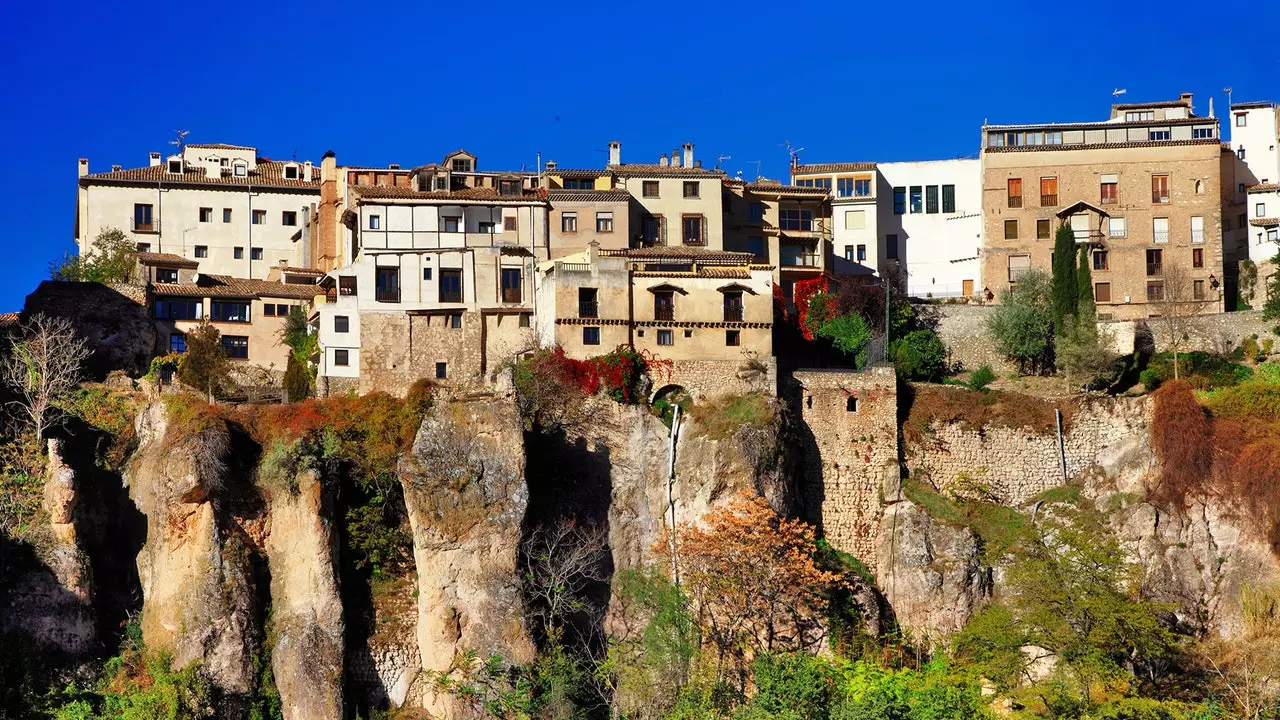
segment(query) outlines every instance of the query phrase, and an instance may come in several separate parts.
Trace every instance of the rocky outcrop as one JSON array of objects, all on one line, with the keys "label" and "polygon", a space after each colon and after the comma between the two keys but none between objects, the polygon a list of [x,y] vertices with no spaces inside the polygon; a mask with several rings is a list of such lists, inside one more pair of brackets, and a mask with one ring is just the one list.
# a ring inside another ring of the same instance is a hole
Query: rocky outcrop
[{"label": "rocky outcrop", "polygon": [[[423,423],[401,474],[412,530],[418,585],[418,612],[417,637],[423,670],[431,672],[446,672],[460,655],[473,650],[483,657],[497,652],[512,663],[532,660],[535,649],[523,623],[516,565],[528,495],[524,477],[523,430],[512,396],[503,392],[436,404]],[[456,710],[448,698],[427,692],[417,697],[410,691],[408,701],[420,702],[436,716],[453,717]]]},{"label": "rocky outcrop", "polygon": [[210,494],[226,480],[216,462],[226,458],[215,455],[215,462],[198,460],[199,443],[219,444],[219,439],[200,436],[189,438],[170,437],[163,405],[156,402],[143,411],[136,424],[141,444],[126,474],[131,497],[147,521],[147,540],[137,560],[143,595],[142,629],[147,648],[171,652],[176,668],[199,660],[202,670],[224,695],[248,695],[255,685],[251,659],[257,650],[258,630],[254,622],[258,614],[252,576],[250,541],[229,522],[224,522]]},{"label": "rocky outcrop", "polygon": [[271,650],[272,666],[285,720],[342,720],[344,711],[342,674],[344,665],[343,606],[339,591],[336,538],[332,524],[332,499],[317,472],[306,470],[296,476],[296,492],[274,492],[270,498],[271,516],[266,551],[271,571],[272,625],[274,644]]}]

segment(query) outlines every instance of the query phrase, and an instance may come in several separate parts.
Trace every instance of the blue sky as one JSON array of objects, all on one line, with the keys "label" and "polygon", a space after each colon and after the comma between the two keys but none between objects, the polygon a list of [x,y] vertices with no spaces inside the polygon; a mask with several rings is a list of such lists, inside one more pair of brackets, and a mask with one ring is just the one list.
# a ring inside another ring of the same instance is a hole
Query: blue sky
[{"label": "blue sky", "polygon": [[1100,22],[1058,3],[980,4],[921,0],[911,3],[480,2],[356,3],[182,2],[72,3],[14,0],[0,29],[0,130],[8,141],[0,189],[11,207],[6,224],[10,277],[0,285],[0,311],[20,309],[24,297],[47,275],[48,262],[73,246],[76,158],[87,155],[94,171],[143,165],[150,150],[166,151],[175,128],[189,129],[189,141],[253,145],[268,157],[318,160],[330,148],[344,164],[429,163],[460,146],[478,154],[481,169],[533,167],[537,152],[563,166],[602,166],[608,140],[621,140],[624,161],[648,162],[689,140],[709,166],[722,153],[730,173],[754,174],[757,159],[766,177],[785,177],[784,139],[804,148],[803,162],[957,158],[976,153],[983,119],[998,122],[1105,119],[1114,87],[1128,88],[1126,102],[1165,99],[1193,91],[1198,113],[1206,113],[1210,94],[1221,113],[1229,84],[1235,101],[1280,100],[1280,63],[1275,53],[1280,3],[1122,2]]}]

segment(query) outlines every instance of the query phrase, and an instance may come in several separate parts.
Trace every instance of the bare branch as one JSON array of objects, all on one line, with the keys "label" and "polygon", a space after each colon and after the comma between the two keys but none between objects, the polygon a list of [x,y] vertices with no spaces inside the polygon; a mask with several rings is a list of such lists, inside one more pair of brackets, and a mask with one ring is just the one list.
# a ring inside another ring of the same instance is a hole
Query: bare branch
[{"label": "bare branch", "polygon": [[83,364],[91,353],[84,339],[78,336],[72,323],[67,319],[36,314],[24,322],[18,336],[13,342],[9,352],[0,361],[0,380],[15,390],[20,398],[12,402],[19,408],[19,413],[31,426],[38,440],[42,440],[57,406],[77,387],[81,379]]}]

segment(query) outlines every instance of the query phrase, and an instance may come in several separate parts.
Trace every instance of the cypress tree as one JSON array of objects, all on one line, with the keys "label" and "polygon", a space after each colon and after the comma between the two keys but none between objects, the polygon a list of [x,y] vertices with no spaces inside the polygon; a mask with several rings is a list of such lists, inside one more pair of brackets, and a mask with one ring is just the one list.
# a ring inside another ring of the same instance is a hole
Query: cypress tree
[{"label": "cypress tree", "polygon": [[1053,315],[1055,327],[1059,334],[1064,332],[1066,319],[1075,315],[1078,302],[1075,236],[1071,228],[1065,223],[1059,227],[1055,237],[1055,244],[1052,259],[1052,283]]},{"label": "cypress tree", "polygon": [[1094,318],[1096,314],[1095,301],[1093,295],[1093,285],[1091,273],[1091,254],[1088,246],[1080,247],[1079,261],[1076,276],[1078,298],[1076,308],[1077,319]]}]

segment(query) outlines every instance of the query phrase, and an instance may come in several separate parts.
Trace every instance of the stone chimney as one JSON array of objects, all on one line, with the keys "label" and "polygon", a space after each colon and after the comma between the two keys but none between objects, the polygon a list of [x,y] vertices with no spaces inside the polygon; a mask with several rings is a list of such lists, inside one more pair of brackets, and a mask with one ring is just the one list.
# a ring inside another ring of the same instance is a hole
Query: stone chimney
[{"label": "stone chimney", "polygon": [[680,162],[679,154],[677,149],[673,149],[670,156],[670,167],[680,167],[681,163]]},{"label": "stone chimney", "polygon": [[303,166],[303,172],[302,179],[307,182],[312,182],[313,164],[310,160],[306,160]]},{"label": "stone chimney", "polygon": [[1181,93],[1179,100],[1189,105],[1192,103],[1193,93]]},{"label": "stone chimney", "polygon": [[617,141],[612,141],[609,143],[608,158],[608,165],[613,166],[621,165],[620,158],[620,152],[621,144]]},{"label": "stone chimney", "polygon": [[393,170],[400,170],[401,168],[400,164],[396,163],[390,163],[388,169]]},{"label": "stone chimney", "polygon": [[79,158],[78,163],[78,176],[83,177],[89,175],[89,162],[88,158]]},{"label": "stone chimney", "polygon": [[669,163],[668,157],[664,154],[660,155],[659,165],[663,167],[667,167]]},{"label": "stone chimney", "polygon": [[549,173],[555,171],[557,167],[556,161],[548,160],[545,164],[545,171]]},{"label": "stone chimney", "polygon": [[153,151],[149,155],[149,166],[153,167],[161,165],[161,153]]},{"label": "stone chimney", "polygon": [[119,172],[123,169],[121,164],[113,164],[111,167],[111,171],[114,172]]},{"label": "stone chimney", "polygon": [[338,191],[336,157],[335,153],[331,150],[325,153],[322,159],[320,170],[320,201],[316,211],[316,234],[311,243],[311,267],[327,272],[334,269],[340,265],[338,254],[337,239],[339,231]]},{"label": "stone chimney", "polygon": [[682,168],[694,168],[694,147],[692,143],[683,143],[683,157]]}]

